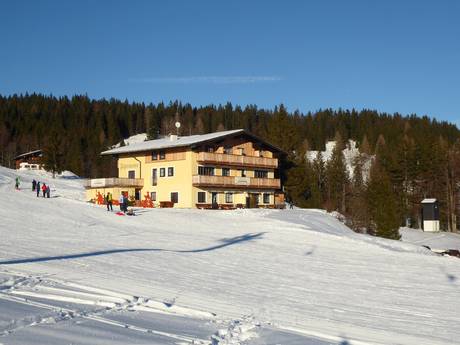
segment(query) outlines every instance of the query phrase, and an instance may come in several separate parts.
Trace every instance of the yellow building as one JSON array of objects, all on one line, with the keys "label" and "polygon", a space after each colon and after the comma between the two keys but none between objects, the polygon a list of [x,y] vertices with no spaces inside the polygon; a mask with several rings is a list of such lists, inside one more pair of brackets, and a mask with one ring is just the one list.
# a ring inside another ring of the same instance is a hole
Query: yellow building
[{"label": "yellow building", "polygon": [[155,206],[170,206],[186,208],[282,207],[285,203],[278,175],[278,159],[283,151],[244,130],[240,129],[206,134],[202,135],[182,136],[171,135],[167,137],[112,149],[101,153],[103,155],[115,155],[118,159],[118,177],[87,180],[87,199],[97,199],[97,194],[104,195],[109,191],[116,201],[121,193],[126,193],[139,204],[146,196],[150,196]]}]

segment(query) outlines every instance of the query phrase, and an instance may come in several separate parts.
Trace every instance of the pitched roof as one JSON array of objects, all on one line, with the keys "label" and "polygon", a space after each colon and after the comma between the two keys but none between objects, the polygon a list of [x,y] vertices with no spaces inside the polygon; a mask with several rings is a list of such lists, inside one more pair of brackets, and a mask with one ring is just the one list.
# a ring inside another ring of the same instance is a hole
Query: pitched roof
[{"label": "pitched roof", "polygon": [[126,153],[130,153],[162,149],[178,147],[186,147],[213,141],[227,137],[233,136],[239,134],[245,134],[259,141],[261,141],[272,148],[277,151],[283,152],[282,150],[247,132],[243,129],[235,129],[237,130],[232,130],[210,133],[201,135],[181,136],[177,137],[177,139],[172,139],[169,137],[158,139],[145,141],[143,142],[115,148],[102,152],[101,155],[114,155]]},{"label": "pitched roof", "polygon": [[433,198],[425,198],[427,199],[423,199],[421,203],[433,203],[437,201],[437,199]]},{"label": "pitched roof", "polygon": [[36,150],[25,153],[19,155],[14,158],[15,160],[18,159],[23,158],[29,156],[40,155],[42,154],[42,150],[38,149],[40,150]]}]

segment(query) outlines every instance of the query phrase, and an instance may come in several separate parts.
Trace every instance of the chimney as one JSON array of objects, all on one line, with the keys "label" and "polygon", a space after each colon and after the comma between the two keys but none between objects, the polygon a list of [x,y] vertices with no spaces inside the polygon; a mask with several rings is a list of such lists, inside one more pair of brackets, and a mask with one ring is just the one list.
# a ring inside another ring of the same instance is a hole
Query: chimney
[{"label": "chimney", "polygon": [[169,137],[170,141],[174,141],[178,140],[178,135],[172,134],[171,133]]}]

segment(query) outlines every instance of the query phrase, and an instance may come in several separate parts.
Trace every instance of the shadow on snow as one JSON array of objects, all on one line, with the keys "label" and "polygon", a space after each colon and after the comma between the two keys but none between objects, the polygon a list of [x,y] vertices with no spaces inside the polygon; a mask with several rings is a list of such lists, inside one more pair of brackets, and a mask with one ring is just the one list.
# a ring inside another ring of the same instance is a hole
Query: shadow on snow
[{"label": "shadow on snow", "polygon": [[80,258],[104,255],[129,252],[160,252],[183,253],[196,253],[212,251],[240,243],[255,240],[261,238],[265,232],[253,233],[255,234],[250,233],[230,238],[224,238],[220,240],[221,244],[199,249],[185,250],[175,250],[156,248],[123,248],[90,252],[56,256],[51,256],[31,258],[16,259],[0,261],[0,265],[8,265],[28,263],[33,263],[50,261],[76,259]]}]

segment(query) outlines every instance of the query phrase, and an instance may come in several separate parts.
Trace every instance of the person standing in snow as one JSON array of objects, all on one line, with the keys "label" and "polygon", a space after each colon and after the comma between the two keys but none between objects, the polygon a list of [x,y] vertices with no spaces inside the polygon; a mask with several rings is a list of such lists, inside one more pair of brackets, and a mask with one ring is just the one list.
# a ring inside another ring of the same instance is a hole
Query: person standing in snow
[{"label": "person standing in snow", "polygon": [[38,181],[36,185],[36,196],[39,197],[40,191],[40,182]]},{"label": "person standing in snow", "polygon": [[36,191],[35,190],[37,184],[37,181],[34,179],[33,178],[32,185],[32,191]]},{"label": "person standing in snow", "polygon": [[127,195],[123,197],[123,211],[125,214],[128,210],[128,197]]},{"label": "person standing in snow", "polygon": [[48,185],[46,189],[46,192],[47,198],[50,198],[50,186]]},{"label": "person standing in snow", "polygon": [[108,192],[106,198],[107,207],[107,211],[113,211],[112,202],[113,204],[112,196],[110,192]]},{"label": "person standing in snow", "polygon": [[46,196],[46,193],[47,187],[45,183],[43,183],[42,190],[43,194],[43,198],[47,197]]},{"label": "person standing in snow", "polygon": [[121,193],[119,199],[119,204],[120,210],[122,213],[123,209],[123,205],[124,199],[123,193]]},{"label": "person standing in snow", "polygon": [[16,180],[15,185],[16,190],[19,190],[20,183],[19,176],[17,176],[15,182]]}]

